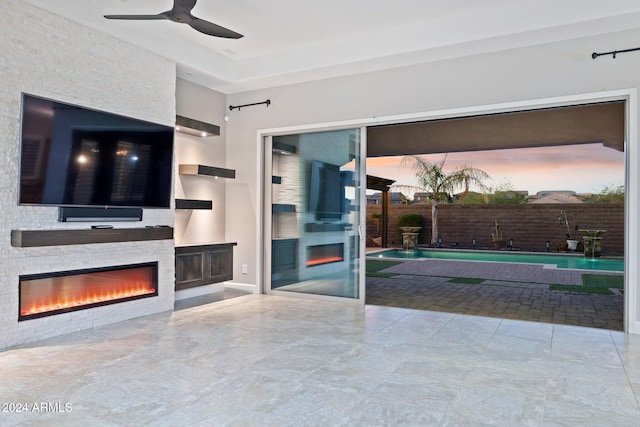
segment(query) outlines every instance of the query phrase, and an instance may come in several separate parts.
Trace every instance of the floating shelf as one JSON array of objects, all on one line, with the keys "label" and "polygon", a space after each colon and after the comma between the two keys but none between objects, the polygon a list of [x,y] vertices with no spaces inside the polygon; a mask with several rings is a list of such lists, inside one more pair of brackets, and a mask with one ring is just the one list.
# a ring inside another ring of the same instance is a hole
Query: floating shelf
[{"label": "floating shelf", "polygon": [[306,223],[305,226],[305,232],[324,232],[341,231],[348,230],[352,229],[352,225],[348,223]]},{"label": "floating shelf", "polygon": [[296,146],[276,141],[277,142],[273,142],[272,147],[272,151],[277,154],[289,155],[294,154],[298,151]]},{"label": "floating shelf", "polygon": [[223,168],[202,165],[196,164],[179,164],[179,174],[182,175],[207,176],[218,178],[228,178],[235,179],[235,170]]},{"label": "floating shelf", "polygon": [[213,209],[212,201],[208,200],[181,199],[175,199],[175,209],[190,209],[211,210]]},{"label": "floating shelf", "polygon": [[11,230],[11,245],[14,247],[31,247],[54,246],[105,243],[157,240],[166,240],[173,239],[173,228],[166,226],[160,226],[156,227],[132,228],[94,229],[62,229],[40,230]]},{"label": "floating shelf", "polygon": [[272,207],[272,212],[274,213],[295,212],[296,212],[296,206],[293,204],[273,204]]},{"label": "floating shelf", "polygon": [[216,136],[220,135],[220,128],[219,126],[189,118],[183,116],[177,115],[176,118],[176,131],[194,136],[203,137]]}]

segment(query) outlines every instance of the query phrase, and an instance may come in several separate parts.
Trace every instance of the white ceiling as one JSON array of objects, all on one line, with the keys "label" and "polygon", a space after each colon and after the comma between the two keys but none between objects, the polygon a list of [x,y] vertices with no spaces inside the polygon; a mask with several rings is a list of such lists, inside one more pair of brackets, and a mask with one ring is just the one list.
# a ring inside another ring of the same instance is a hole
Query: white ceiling
[{"label": "white ceiling", "polygon": [[[173,0],[23,0],[23,1],[160,54],[178,63],[178,76],[226,93],[232,93],[278,85],[344,75],[580,37],[640,28],[640,1],[634,0],[395,0],[199,0],[192,12],[196,16],[243,34],[240,40],[221,39],[202,34],[185,25],[168,21],[117,21],[104,19],[103,14],[157,14],[173,8]],[[630,40],[630,46],[614,46],[611,50],[636,47],[638,40]]]}]

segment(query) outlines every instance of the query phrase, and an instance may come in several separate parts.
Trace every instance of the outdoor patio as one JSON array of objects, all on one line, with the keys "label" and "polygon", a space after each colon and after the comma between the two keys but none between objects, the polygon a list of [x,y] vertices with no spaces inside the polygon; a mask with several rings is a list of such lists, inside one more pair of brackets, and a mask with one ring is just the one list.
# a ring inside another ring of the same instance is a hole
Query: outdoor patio
[{"label": "outdoor patio", "polygon": [[[471,262],[428,259],[408,260],[368,275],[366,281],[366,304],[417,309],[559,324],[582,326],[623,331],[623,294],[621,289],[614,289],[612,294],[589,293],[550,289],[550,285],[567,285],[579,287],[583,285],[583,274],[594,274],[576,270],[546,269],[541,265]],[[368,263],[379,261],[367,260]]]}]

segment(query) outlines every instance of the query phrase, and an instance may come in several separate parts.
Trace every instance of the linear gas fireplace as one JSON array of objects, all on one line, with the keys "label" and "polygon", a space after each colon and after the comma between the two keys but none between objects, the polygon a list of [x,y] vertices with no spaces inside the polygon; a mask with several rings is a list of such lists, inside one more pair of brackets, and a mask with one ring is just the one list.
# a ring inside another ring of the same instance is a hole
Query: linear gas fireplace
[{"label": "linear gas fireplace", "polygon": [[28,275],[21,275],[19,279],[19,321],[31,319],[143,298],[158,296],[158,262],[138,264]]},{"label": "linear gas fireplace", "polygon": [[307,255],[306,266],[309,267],[327,264],[336,262],[340,262],[344,260],[344,243],[337,243],[335,244],[329,244],[310,246],[307,247]]}]

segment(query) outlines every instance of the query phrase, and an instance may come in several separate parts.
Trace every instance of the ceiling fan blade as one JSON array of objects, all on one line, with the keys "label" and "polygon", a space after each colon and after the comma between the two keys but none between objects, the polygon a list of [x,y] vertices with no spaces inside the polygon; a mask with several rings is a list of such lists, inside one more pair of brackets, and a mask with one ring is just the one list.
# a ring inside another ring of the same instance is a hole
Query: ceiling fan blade
[{"label": "ceiling fan blade", "polygon": [[163,14],[159,14],[155,15],[104,15],[104,18],[110,19],[131,20],[152,20],[169,19]]},{"label": "ceiling fan blade", "polygon": [[193,28],[198,31],[205,34],[218,37],[233,39],[238,39],[243,37],[243,35],[213,23],[194,17],[188,24]]},{"label": "ceiling fan blade", "polygon": [[189,25],[194,29],[204,34],[212,36],[233,39],[238,39],[243,37],[243,35],[213,23],[193,16],[190,12],[196,4],[198,0],[174,0],[174,4],[171,10],[155,15],[104,15],[105,19],[128,20],[161,20],[165,19],[173,21],[177,23],[185,23]]},{"label": "ceiling fan blade", "polygon": [[173,9],[180,8],[186,9],[186,10],[190,11],[194,8],[196,3],[197,3],[197,0],[174,0],[174,5]]}]

